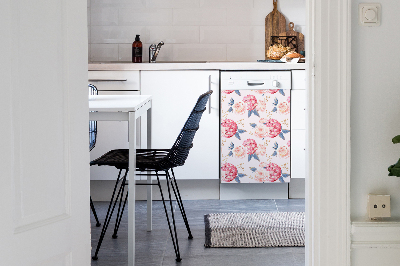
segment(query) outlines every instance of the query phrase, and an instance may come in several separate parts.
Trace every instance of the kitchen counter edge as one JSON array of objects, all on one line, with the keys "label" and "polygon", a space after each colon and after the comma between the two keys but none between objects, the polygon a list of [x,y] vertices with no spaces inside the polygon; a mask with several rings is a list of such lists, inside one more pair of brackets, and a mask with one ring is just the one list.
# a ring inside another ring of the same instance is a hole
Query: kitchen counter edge
[{"label": "kitchen counter edge", "polygon": [[286,63],[273,63],[251,62],[208,62],[206,63],[88,63],[88,71],[123,71],[146,70],[150,71],[165,70],[302,70],[306,69],[306,63],[298,63],[294,64]]}]

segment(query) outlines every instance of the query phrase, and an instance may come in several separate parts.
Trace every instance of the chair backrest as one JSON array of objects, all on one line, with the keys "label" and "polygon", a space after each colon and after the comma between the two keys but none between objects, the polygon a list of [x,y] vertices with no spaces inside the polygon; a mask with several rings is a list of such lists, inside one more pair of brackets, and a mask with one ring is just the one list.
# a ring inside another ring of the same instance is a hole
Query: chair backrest
[{"label": "chair backrest", "polygon": [[166,158],[165,162],[167,162],[170,164],[165,168],[171,168],[183,165],[188,156],[189,152],[193,145],[193,141],[195,134],[199,128],[199,123],[203,113],[207,109],[205,107],[210,96],[214,92],[211,90],[199,96],[196,103],[181,131],[170,151]]},{"label": "chair backrest", "polygon": [[[97,136],[97,121],[89,121],[89,151],[90,151],[95,147]],[[96,87],[92,84],[88,84],[89,94],[90,95],[98,95],[98,91]]]}]

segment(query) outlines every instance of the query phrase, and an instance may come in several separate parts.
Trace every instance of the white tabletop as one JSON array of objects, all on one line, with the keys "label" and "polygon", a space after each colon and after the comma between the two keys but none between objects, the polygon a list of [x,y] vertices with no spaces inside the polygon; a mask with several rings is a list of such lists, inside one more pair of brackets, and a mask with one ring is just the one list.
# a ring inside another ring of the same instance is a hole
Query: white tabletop
[{"label": "white tabletop", "polygon": [[111,112],[115,111],[116,112],[123,112],[136,111],[142,106],[146,103],[152,99],[151,95],[89,95],[89,111]]}]

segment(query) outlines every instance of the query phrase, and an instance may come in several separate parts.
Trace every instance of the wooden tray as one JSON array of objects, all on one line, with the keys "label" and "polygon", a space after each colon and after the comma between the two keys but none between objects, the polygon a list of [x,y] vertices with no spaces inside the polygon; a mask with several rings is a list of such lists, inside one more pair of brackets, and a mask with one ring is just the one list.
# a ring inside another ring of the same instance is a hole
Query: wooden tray
[{"label": "wooden tray", "polygon": [[295,23],[291,22],[289,24],[289,30],[284,32],[282,32],[278,35],[283,36],[296,36],[297,42],[297,47],[296,52],[299,53],[300,51],[304,51],[304,35],[301,33],[294,31],[294,24]]},{"label": "wooden tray", "polygon": [[277,1],[279,0],[273,0],[273,5],[274,7],[273,11],[268,14],[265,19],[265,59],[267,59],[267,52],[269,48],[271,45],[271,36],[277,36],[281,33],[286,31],[286,19],[277,9]]}]

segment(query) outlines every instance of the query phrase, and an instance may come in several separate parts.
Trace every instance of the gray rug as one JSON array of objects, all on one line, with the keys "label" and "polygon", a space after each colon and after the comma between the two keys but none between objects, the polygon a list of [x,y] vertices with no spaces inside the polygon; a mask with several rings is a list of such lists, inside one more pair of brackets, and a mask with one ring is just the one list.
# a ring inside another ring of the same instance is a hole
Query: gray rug
[{"label": "gray rug", "polygon": [[268,213],[215,213],[209,214],[204,216],[206,238],[205,247],[277,247],[304,246],[305,240],[305,229],[304,224],[305,216],[305,212],[270,212]]}]

